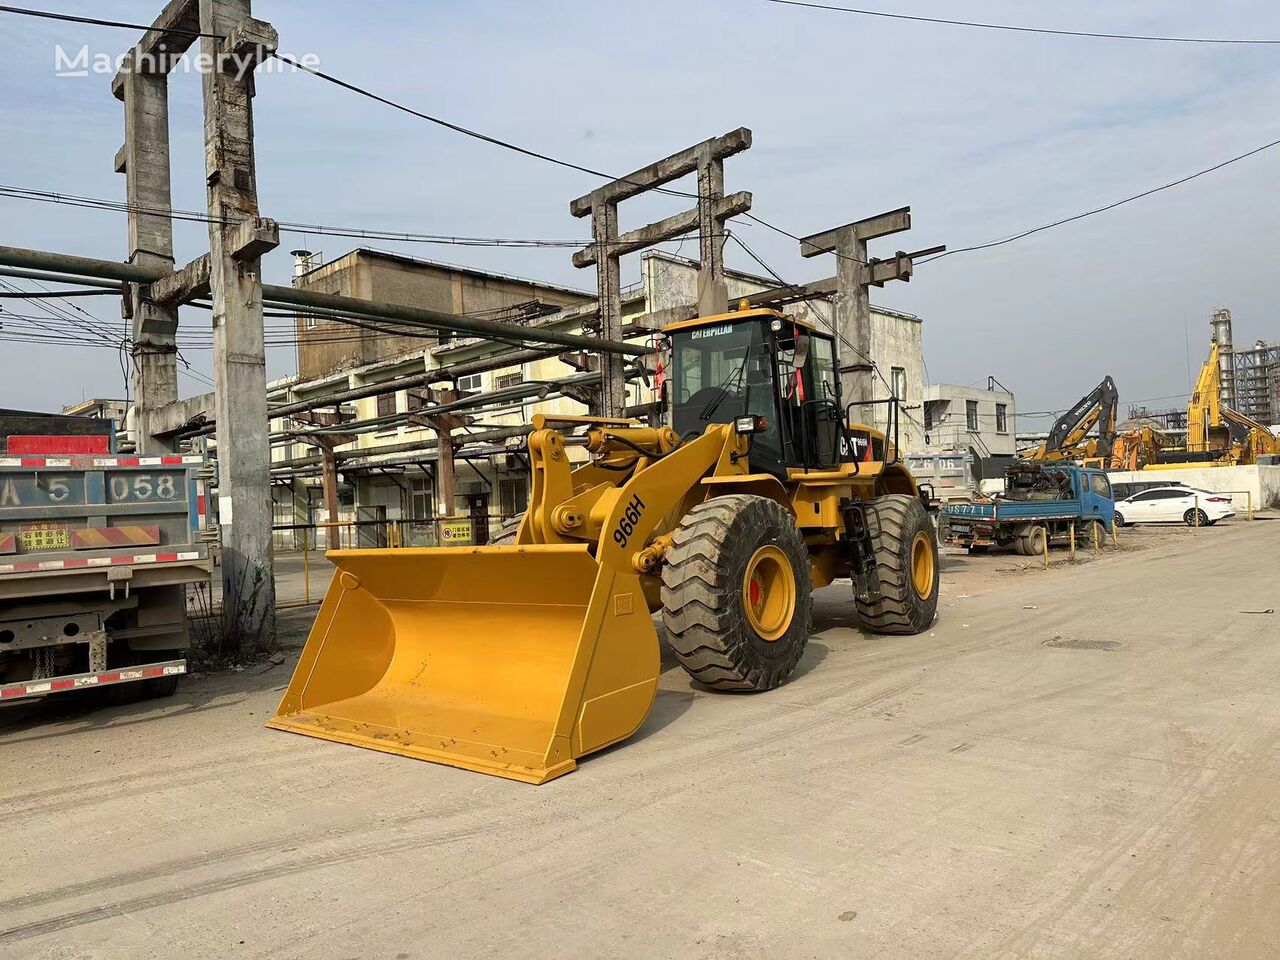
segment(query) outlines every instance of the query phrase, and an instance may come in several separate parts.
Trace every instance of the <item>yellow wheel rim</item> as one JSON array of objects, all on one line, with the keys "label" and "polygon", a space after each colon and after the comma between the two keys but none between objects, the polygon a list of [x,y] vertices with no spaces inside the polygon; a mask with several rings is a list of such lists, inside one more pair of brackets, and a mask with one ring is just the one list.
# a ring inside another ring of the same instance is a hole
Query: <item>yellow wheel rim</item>
[{"label": "yellow wheel rim", "polygon": [[747,564],[742,589],[743,606],[750,626],[762,639],[772,642],[781,638],[790,625],[794,614],[796,601],[796,584],[791,565],[785,553],[776,545],[765,545],[756,550]]},{"label": "yellow wheel rim", "polygon": [[918,597],[922,599],[928,599],[932,592],[935,574],[935,559],[929,534],[921,530],[913,539],[911,554],[911,572],[913,587]]}]

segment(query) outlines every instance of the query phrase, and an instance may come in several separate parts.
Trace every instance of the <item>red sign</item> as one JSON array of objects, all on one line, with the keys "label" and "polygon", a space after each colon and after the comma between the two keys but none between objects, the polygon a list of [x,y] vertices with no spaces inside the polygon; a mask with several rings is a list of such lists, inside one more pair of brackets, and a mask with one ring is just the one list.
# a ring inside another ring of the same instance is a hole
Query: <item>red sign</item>
[{"label": "red sign", "polygon": [[14,435],[8,438],[7,452],[12,455],[108,455],[110,451],[109,445],[110,437],[103,435],[89,436]]}]

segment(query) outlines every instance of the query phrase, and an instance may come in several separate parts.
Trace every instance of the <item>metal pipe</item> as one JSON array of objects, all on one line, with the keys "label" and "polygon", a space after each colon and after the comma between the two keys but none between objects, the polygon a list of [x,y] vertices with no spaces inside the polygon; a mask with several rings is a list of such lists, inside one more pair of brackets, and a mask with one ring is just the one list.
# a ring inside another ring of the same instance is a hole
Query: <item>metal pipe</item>
[{"label": "metal pipe", "polygon": [[120,295],[122,291],[118,289],[102,287],[102,280],[89,280],[78,276],[4,267],[0,269],[0,276],[95,288],[87,293],[96,293]]},{"label": "metal pipe", "polygon": [[0,246],[0,265],[34,270],[59,271],[84,277],[148,284],[169,275],[166,270],[138,265],[14,247]]},{"label": "metal pipe", "polygon": [[[265,303],[332,310],[372,320],[396,321],[407,326],[469,334],[494,339],[517,339],[532,343],[543,343],[632,356],[643,356],[651,352],[648,347],[623,343],[539,328],[524,327],[471,317],[462,317],[423,308],[404,306],[263,283],[261,292]],[[163,269],[29,249],[0,246],[0,266],[62,272],[119,281],[148,284],[172,275]]]}]

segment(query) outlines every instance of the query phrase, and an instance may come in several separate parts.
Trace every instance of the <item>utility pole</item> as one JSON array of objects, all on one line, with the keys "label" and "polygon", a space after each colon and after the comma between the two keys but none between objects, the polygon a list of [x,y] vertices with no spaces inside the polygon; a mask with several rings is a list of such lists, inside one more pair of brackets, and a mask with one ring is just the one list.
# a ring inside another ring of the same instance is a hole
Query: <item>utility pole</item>
[{"label": "utility pole", "polygon": [[[723,253],[726,220],[750,210],[752,199],[747,191],[724,196],[723,159],[750,148],[751,132],[744,127],[720,137],[712,138],[603,185],[569,204],[573,217],[590,217],[594,242],[572,255],[575,267],[596,266],[600,337],[609,341],[622,341],[620,257],[699,230],[701,259],[698,277],[698,302],[699,316],[727,312],[727,290],[724,276]],[[618,206],[621,201],[654,189],[692,173],[697,173],[698,194],[697,207],[619,235]],[[601,414],[610,417],[622,416],[626,405],[626,383],[623,357],[615,352],[602,356]]]},{"label": "utility pole", "polygon": [[[872,355],[872,334],[869,289],[895,279],[909,282],[913,272],[913,258],[940,252],[946,247],[937,247],[910,253],[899,252],[890,260],[877,260],[869,256],[868,241],[908,230],[911,225],[910,206],[851,223],[804,238],[799,242],[802,257],[812,257],[825,253],[835,253],[837,257],[837,274],[835,278],[834,317],[837,335],[852,354],[841,368],[841,386],[845,402],[863,405],[862,413],[871,414],[864,407],[875,398],[873,376],[875,365]],[[814,287],[828,287],[825,282]]]},{"label": "utility pole", "polygon": [[250,16],[250,0],[199,0],[201,32],[227,38],[204,37],[201,41],[205,61],[215,65],[202,76],[203,88],[210,250],[208,258],[210,294],[213,305],[215,413],[218,424],[219,521],[223,534],[223,586],[224,638],[232,650],[241,645],[270,646],[275,639],[275,589],[273,573],[269,427],[262,304],[261,256],[279,244],[278,225],[259,216],[252,123],[253,69],[275,51],[279,40],[273,27]]}]

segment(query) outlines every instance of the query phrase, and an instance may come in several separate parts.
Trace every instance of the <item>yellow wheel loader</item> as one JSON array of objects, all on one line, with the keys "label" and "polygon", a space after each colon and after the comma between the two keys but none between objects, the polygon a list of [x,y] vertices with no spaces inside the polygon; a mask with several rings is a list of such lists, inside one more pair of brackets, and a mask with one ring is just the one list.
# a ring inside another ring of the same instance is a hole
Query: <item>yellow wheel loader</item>
[{"label": "yellow wheel loader", "polygon": [[626,739],[640,727],[654,700],[659,674],[659,640],[651,614],[659,612],[674,656],[696,682],[720,691],[767,691],[784,682],[801,658],[811,630],[812,590],[850,577],[859,622],[876,633],[915,634],[929,627],[936,614],[939,568],[936,533],[922,492],[898,458],[896,401],[883,401],[886,429],[851,424],[850,408],[842,408],[835,344],[830,337],[774,310],[745,309],[666,327],[670,356],[668,394],[671,426],[649,427],[632,420],[535,416],[527,444],[531,470],[531,504],[517,527],[490,547],[330,551],[336,574],[271,727],[537,784],[571,771],[580,757]]}]

